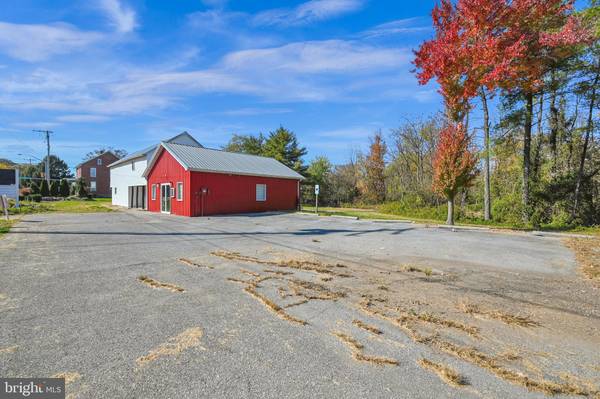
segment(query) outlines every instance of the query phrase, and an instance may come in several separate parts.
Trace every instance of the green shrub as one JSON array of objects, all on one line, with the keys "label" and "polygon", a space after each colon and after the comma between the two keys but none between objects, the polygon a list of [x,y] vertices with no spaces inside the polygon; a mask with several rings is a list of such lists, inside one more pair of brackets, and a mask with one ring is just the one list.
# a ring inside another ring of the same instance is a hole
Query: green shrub
[{"label": "green shrub", "polygon": [[40,194],[31,194],[27,197],[29,201],[36,202],[40,203],[42,199],[42,195]]},{"label": "green shrub", "polygon": [[46,180],[42,180],[40,184],[39,193],[40,193],[42,197],[48,197],[50,194],[50,188],[47,181]]},{"label": "green shrub", "polygon": [[54,197],[58,197],[59,195],[59,181],[51,181],[50,184],[49,189],[50,187],[50,196]]},{"label": "green shrub", "polygon": [[32,181],[30,185],[30,194],[40,194],[40,185],[34,181]]},{"label": "green shrub", "polygon": [[62,179],[60,182],[59,193],[60,196],[64,198],[68,197],[70,193],[70,189],[68,181],[66,179]]},{"label": "green shrub", "polygon": [[501,223],[519,226],[523,225],[522,218],[522,209],[523,211],[522,200],[520,194],[513,194],[500,198],[494,198],[492,204],[492,215],[494,220]]},{"label": "green shrub", "polygon": [[86,183],[84,179],[82,178],[78,178],[75,184],[75,195],[76,195],[80,198],[86,198],[88,195]]}]

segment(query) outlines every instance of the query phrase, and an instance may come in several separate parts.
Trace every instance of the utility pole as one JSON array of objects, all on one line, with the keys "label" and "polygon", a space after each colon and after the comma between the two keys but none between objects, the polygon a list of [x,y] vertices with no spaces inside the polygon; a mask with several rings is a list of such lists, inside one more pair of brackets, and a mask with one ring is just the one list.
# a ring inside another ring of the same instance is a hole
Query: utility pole
[{"label": "utility pole", "polygon": [[35,130],[35,129],[32,131],[37,132],[44,133],[45,135],[47,147],[47,154],[45,164],[45,177],[48,184],[49,186],[50,182],[50,136],[53,132],[54,131],[46,130]]}]

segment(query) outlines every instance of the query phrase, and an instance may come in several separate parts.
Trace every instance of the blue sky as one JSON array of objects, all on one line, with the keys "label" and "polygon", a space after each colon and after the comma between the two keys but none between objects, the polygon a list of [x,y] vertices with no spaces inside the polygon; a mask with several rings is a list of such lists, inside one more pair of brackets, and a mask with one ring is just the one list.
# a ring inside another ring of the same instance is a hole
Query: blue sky
[{"label": "blue sky", "polygon": [[21,162],[25,159],[19,153],[44,156],[43,137],[30,129],[52,129],[53,152],[73,166],[89,151],[102,146],[123,148],[131,152],[187,130],[206,146],[218,147],[226,143],[232,134],[267,133],[281,125],[293,130],[309,151],[308,160],[323,154],[338,164],[347,160],[352,150],[366,148],[369,135],[379,128],[387,133],[407,118],[424,118],[437,112],[442,104],[434,86],[419,87],[411,71],[412,50],[432,34],[430,16],[434,1],[325,0],[297,1],[154,0],[22,0],[0,10],[0,156]]}]

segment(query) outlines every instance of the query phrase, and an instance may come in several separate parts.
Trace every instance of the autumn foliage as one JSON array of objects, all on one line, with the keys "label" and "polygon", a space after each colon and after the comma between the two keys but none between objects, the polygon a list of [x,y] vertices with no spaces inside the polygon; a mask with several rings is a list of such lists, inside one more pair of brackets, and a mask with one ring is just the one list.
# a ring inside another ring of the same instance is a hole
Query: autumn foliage
[{"label": "autumn foliage", "polygon": [[422,85],[433,79],[437,81],[452,119],[460,121],[469,108],[469,100],[476,96],[480,87],[486,87],[490,92],[500,88],[508,90],[536,91],[544,74],[551,63],[566,56],[574,45],[585,43],[591,39],[591,35],[576,16],[572,15],[573,1],[555,0],[458,0],[455,6],[451,0],[443,0],[433,9],[432,16],[436,36],[431,40],[424,42],[416,52],[414,63],[417,69],[417,77]]},{"label": "autumn foliage", "polygon": [[[433,162],[434,168],[434,179],[433,184],[435,191],[444,196],[448,199],[449,203],[453,202],[454,198],[460,189],[469,186],[475,177],[477,172],[475,166],[477,162],[477,158],[474,151],[470,149],[470,141],[463,124],[449,124],[440,131],[439,142]],[[449,222],[452,222],[451,215],[449,210]]]},{"label": "autumn foliage", "polygon": [[381,132],[376,132],[372,138],[369,153],[365,160],[365,191],[364,196],[367,201],[373,203],[380,203],[384,201],[386,192],[385,179],[385,159],[384,159],[387,149]]}]

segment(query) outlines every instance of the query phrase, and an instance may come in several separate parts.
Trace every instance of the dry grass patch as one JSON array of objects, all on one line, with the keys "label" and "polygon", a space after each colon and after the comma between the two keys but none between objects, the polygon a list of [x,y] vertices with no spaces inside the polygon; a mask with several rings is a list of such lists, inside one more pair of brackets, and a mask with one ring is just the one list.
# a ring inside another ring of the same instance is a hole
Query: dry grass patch
[{"label": "dry grass patch", "polygon": [[247,275],[254,277],[259,277],[262,276],[258,273],[244,269],[240,269],[240,272]]},{"label": "dry grass patch", "polygon": [[200,339],[203,334],[203,330],[197,326],[186,330],[174,337],[169,338],[167,341],[161,344],[156,348],[151,350],[147,355],[140,357],[136,360],[136,364],[140,367],[144,366],[162,357],[171,356],[175,356],[190,348],[196,347],[200,345]]},{"label": "dry grass patch", "polygon": [[467,325],[461,322],[449,319],[442,318],[438,316],[434,315],[430,313],[403,313],[409,315],[408,317],[412,316],[421,321],[445,327],[452,328],[463,331],[472,336],[477,337],[479,333],[479,327]]},{"label": "dry grass patch", "polygon": [[332,334],[337,337],[345,344],[351,348],[353,350],[360,351],[364,349],[364,347],[362,344],[352,337],[342,332],[336,331],[332,332]]},{"label": "dry grass patch", "polygon": [[473,315],[475,314],[501,321],[509,325],[516,325],[522,327],[536,327],[541,325],[527,316],[515,315],[499,310],[489,310],[481,308],[477,305],[464,302],[459,304],[458,308],[465,313]]},{"label": "dry grass patch", "polygon": [[289,272],[279,271],[268,269],[264,269],[263,272],[270,273],[278,275],[283,276],[293,275],[294,273],[293,272]]},{"label": "dry grass patch", "polygon": [[301,300],[293,303],[287,304],[289,305],[284,306],[285,309],[289,308],[302,305],[303,304],[305,304],[309,302],[309,299],[303,299]]},{"label": "dry grass patch", "polygon": [[422,273],[426,275],[426,276],[430,276],[433,275],[433,271],[429,268],[421,268],[416,266],[410,265],[406,265],[408,266],[405,266],[398,271],[403,272],[409,272],[414,273],[412,272]]},{"label": "dry grass patch", "polygon": [[182,288],[173,284],[167,283],[163,283],[155,280],[147,276],[138,276],[138,280],[143,283],[153,288],[158,289],[165,289],[174,292],[182,293],[186,291]]},{"label": "dry grass patch", "polygon": [[51,378],[64,378],[65,380],[65,384],[67,385],[72,383],[80,379],[81,379],[81,375],[77,372],[61,372],[63,373],[58,373],[51,376]]},{"label": "dry grass patch", "polygon": [[203,268],[214,269],[214,267],[210,265],[205,265],[199,264],[193,261],[186,258],[180,258],[177,260],[189,266],[194,267]]},{"label": "dry grass patch", "polygon": [[563,241],[565,245],[573,251],[580,266],[582,272],[586,277],[595,281],[596,283],[600,283],[600,239],[576,238],[570,238]]},{"label": "dry grass patch", "polygon": [[448,366],[440,363],[436,363],[427,359],[423,358],[418,361],[418,364],[422,367],[431,371],[438,375],[439,378],[450,385],[457,387],[468,385],[467,380],[456,371]]},{"label": "dry grass patch", "polygon": [[260,293],[252,286],[247,286],[244,290],[250,295],[262,303],[270,310],[278,316],[284,320],[302,325],[306,325],[309,324],[305,321],[294,317],[285,312],[280,306],[276,304],[268,298]]},{"label": "dry grass patch", "polygon": [[355,319],[352,323],[356,326],[371,333],[378,335],[382,334],[382,331],[376,327],[363,322],[361,320]]},{"label": "dry grass patch", "polygon": [[336,300],[345,297],[346,293],[339,291],[333,291],[324,285],[303,280],[295,279],[291,279],[288,283],[290,288],[294,295],[303,297],[309,300]]},{"label": "dry grass patch", "polygon": [[399,363],[397,360],[389,358],[377,356],[367,355],[363,353],[364,346],[354,338],[342,332],[336,331],[331,333],[351,349],[352,355],[353,358],[358,361],[365,362],[381,366],[386,365],[393,365],[397,366]]},{"label": "dry grass patch", "polygon": [[376,308],[370,300],[365,298],[359,305],[359,309],[368,314],[387,321],[403,330],[414,342],[428,346],[489,371],[497,377],[513,384],[522,386],[531,391],[541,392],[550,395],[558,394],[587,396],[599,394],[572,382],[556,382],[542,378],[533,378],[522,373],[507,368],[498,363],[503,358],[488,355],[472,347],[461,346],[441,339],[438,334],[427,336],[420,334],[416,327],[415,318],[406,315],[392,316],[381,310]]},{"label": "dry grass patch", "polygon": [[232,282],[248,285],[248,284],[252,284],[252,281],[244,280],[239,279],[231,277],[229,277],[225,280]]},{"label": "dry grass patch", "polygon": [[292,259],[274,260],[266,260],[255,257],[243,255],[237,252],[225,251],[213,251],[211,255],[224,258],[230,260],[240,261],[271,266],[318,272],[319,273],[334,275],[341,277],[352,277],[348,274],[344,273],[337,273],[332,269],[339,268],[344,268],[347,266],[340,264],[332,265],[317,261]]},{"label": "dry grass patch", "polygon": [[0,354],[13,353],[15,353],[17,350],[18,349],[18,345],[11,345],[13,346],[1,347],[0,348]]},{"label": "dry grass patch", "polygon": [[360,352],[353,352],[353,358],[359,361],[365,362],[373,364],[382,366],[387,365],[391,365],[395,366],[400,365],[398,361],[394,359],[383,357],[378,356],[366,355]]}]

